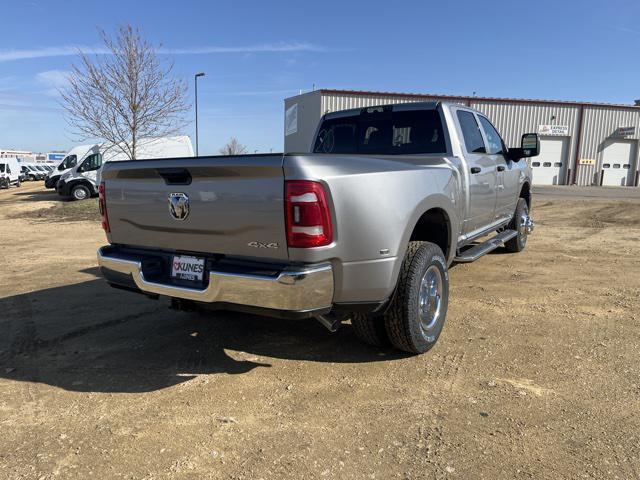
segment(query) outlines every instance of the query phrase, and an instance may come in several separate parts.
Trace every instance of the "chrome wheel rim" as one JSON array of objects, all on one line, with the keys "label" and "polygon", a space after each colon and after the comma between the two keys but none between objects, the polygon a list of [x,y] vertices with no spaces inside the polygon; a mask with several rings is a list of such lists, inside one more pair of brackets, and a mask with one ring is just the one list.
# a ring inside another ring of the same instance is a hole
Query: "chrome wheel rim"
[{"label": "chrome wheel rim", "polygon": [[441,315],[443,288],[443,280],[441,271],[435,265],[431,265],[426,271],[421,279],[419,297],[419,318],[422,329],[426,332],[432,329],[439,319]]},{"label": "chrome wheel rim", "polygon": [[76,189],[74,192],[74,196],[77,200],[81,200],[86,198],[86,191],[83,189]]},{"label": "chrome wheel rim", "polygon": [[528,235],[528,227],[530,219],[529,218],[528,208],[525,203],[519,222],[518,227],[518,237],[521,247],[524,247],[527,241]]}]

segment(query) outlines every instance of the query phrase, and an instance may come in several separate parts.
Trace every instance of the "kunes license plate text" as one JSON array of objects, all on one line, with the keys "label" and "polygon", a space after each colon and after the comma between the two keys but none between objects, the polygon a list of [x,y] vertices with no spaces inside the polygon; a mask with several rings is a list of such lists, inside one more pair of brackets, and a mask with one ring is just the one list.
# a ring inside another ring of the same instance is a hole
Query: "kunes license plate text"
[{"label": "kunes license plate text", "polygon": [[171,276],[179,279],[195,281],[203,281],[204,263],[204,258],[199,258],[187,256],[174,256],[173,259]]}]

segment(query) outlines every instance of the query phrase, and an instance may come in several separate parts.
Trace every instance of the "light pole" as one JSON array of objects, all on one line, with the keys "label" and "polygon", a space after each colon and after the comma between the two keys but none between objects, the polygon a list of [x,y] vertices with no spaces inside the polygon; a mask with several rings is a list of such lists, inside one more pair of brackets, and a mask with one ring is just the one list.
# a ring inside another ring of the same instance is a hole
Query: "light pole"
[{"label": "light pole", "polygon": [[195,75],[194,79],[195,85],[195,111],[196,145],[196,158],[198,155],[198,101],[198,92],[197,88],[198,82],[198,77],[206,76],[205,75],[205,73],[201,72],[196,74]]}]

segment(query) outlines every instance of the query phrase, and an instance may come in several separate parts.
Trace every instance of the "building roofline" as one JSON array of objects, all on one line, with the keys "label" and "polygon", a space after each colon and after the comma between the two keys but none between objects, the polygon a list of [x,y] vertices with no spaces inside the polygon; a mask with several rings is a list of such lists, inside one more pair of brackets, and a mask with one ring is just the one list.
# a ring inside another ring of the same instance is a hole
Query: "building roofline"
[{"label": "building roofline", "polygon": [[595,107],[608,107],[623,108],[636,110],[640,110],[640,105],[574,101],[535,99],[526,99],[491,97],[465,96],[410,93],[386,92],[334,89],[320,89],[320,94],[339,94],[368,96],[381,97],[395,97],[420,98],[432,100],[461,101],[470,102],[479,101],[505,103],[532,104],[544,104]]}]

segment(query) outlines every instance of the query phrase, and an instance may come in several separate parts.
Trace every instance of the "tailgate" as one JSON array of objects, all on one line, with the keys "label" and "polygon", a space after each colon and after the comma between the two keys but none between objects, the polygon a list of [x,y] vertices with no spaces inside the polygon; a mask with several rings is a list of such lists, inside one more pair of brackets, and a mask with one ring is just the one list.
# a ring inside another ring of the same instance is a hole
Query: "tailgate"
[{"label": "tailgate", "polygon": [[207,157],[117,162],[106,162],[101,176],[105,184],[111,243],[192,252],[278,259],[287,259],[287,251],[283,200],[284,182],[281,154],[225,157]]}]

